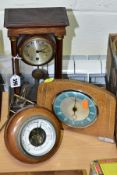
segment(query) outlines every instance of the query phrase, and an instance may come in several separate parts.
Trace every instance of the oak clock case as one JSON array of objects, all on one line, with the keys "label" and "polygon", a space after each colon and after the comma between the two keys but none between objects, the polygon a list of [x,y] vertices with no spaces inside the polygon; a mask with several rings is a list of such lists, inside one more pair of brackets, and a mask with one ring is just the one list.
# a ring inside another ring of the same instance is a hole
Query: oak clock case
[{"label": "oak clock case", "polygon": [[53,156],[58,149],[60,145],[62,138],[62,126],[61,124],[50,111],[43,108],[35,107],[27,107],[22,110],[18,111],[9,121],[6,128],[5,129],[5,136],[4,134],[5,142],[6,146],[11,155],[15,157],[17,159],[23,162],[31,164],[41,162],[46,160]]},{"label": "oak clock case", "polygon": [[18,46],[17,44],[18,52],[19,55],[25,63],[34,66],[41,66],[46,64],[51,61],[54,57],[56,49],[56,46],[55,39],[52,34],[47,34],[43,35],[25,35],[21,37],[19,37]]},{"label": "oak clock case", "polygon": [[65,80],[60,79],[62,80],[55,80],[49,83],[42,83],[38,88],[37,104],[41,107],[46,107],[44,108],[48,109],[53,112],[58,119],[62,122],[63,126],[64,129],[68,129],[72,131],[87,134],[93,135],[99,137],[103,137],[112,138],[113,140],[114,134],[115,116],[116,104],[116,100],[114,95],[108,91],[103,88],[98,87],[89,83],[72,80]]}]

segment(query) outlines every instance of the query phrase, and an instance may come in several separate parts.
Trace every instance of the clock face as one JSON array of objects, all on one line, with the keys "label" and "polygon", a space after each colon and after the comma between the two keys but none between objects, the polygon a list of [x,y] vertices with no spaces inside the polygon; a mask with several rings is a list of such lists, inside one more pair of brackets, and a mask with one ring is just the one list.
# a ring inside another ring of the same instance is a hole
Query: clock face
[{"label": "clock face", "polygon": [[53,43],[48,39],[41,37],[35,36],[37,37],[33,37],[26,40],[22,45],[20,49],[20,54],[23,60],[28,64],[37,66],[46,64],[47,63],[52,59],[54,54],[54,50]]},{"label": "clock face", "polygon": [[25,153],[30,155],[33,156],[42,156],[46,154],[52,149],[55,144],[56,140],[56,132],[54,127],[50,121],[43,119],[43,117],[39,116],[34,116],[31,119],[26,121],[20,129],[20,130],[16,139],[18,139],[18,143],[20,147]]},{"label": "clock face", "polygon": [[63,92],[57,95],[53,103],[53,109],[55,114],[58,118],[61,121],[65,124],[72,127],[76,127],[81,128],[86,127],[90,125],[96,121],[97,117],[97,108],[93,99],[86,94],[82,92],[71,90],[66,90],[68,91],[63,91]]}]

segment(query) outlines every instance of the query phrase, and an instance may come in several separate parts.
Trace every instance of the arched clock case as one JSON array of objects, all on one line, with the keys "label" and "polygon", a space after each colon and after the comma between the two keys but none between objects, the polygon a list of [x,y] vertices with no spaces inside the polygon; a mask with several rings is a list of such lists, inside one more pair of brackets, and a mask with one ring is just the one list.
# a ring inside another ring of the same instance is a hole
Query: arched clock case
[{"label": "arched clock case", "polygon": [[83,82],[72,80],[54,80],[54,81],[47,83],[43,83],[39,85],[38,91],[37,104],[41,107],[45,107],[54,113],[57,118],[62,122],[63,126],[63,128],[68,129],[81,133],[89,134],[100,137],[114,138],[114,133],[116,102],[115,96],[107,90],[85,82]]}]

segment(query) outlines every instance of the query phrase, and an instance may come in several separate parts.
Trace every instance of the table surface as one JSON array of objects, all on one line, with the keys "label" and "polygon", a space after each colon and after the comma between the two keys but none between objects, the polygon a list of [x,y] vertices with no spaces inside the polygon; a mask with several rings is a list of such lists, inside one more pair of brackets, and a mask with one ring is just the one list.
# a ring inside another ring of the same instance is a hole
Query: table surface
[{"label": "table surface", "polygon": [[115,158],[117,158],[117,151],[116,146],[115,144],[100,142],[102,141],[98,141],[96,137],[83,135],[69,130],[65,130],[64,133],[63,139],[60,147],[58,151],[56,152],[54,156],[44,162],[32,165],[25,164],[17,160],[10,155],[6,149],[5,145],[4,144],[4,136],[3,131],[0,135],[0,172],[23,172],[42,171],[47,171],[64,170],[85,169],[89,171],[91,161],[96,159]]}]

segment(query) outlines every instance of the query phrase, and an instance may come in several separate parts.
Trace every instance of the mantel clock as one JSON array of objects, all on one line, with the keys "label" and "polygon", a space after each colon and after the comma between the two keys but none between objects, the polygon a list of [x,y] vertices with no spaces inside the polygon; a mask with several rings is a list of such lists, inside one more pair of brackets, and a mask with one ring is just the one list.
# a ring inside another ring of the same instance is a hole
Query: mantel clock
[{"label": "mantel clock", "polygon": [[93,135],[98,137],[109,138],[114,139],[115,116],[116,106],[116,100],[114,95],[105,89],[96,86],[85,82],[83,82],[72,80],[64,80],[60,79],[47,83],[42,83],[38,88],[37,104],[41,107],[44,107],[49,110],[53,112],[56,117],[62,122],[63,126],[63,128],[73,130],[71,131],[78,132]]},{"label": "mantel clock", "polygon": [[20,75],[19,61],[17,58],[19,55],[23,61],[27,64],[34,66],[39,66],[47,64],[51,59],[55,59],[55,66],[54,75],[55,79],[62,78],[62,60],[63,40],[64,36],[66,33],[66,29],[65,29],[69,24],[68,18],[67,16],[66,9],[63,7],[52,7],[48,8],[23,8],[5,9],[5,18],[4,25],[8,30],[8,37],[10,38],[11,46],[13,74]]}]

